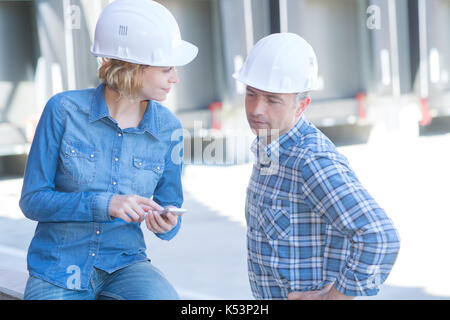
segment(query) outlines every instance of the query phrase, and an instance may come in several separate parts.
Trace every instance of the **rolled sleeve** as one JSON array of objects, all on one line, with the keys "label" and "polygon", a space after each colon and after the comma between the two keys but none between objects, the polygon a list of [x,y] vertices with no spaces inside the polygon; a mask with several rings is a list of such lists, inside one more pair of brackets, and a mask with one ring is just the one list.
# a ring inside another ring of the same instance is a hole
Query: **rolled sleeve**
[{"label": "rolled sleeve", "polygon": [[[181,208],[183,201],[183,194],[181,177],[182,173],[183,157],[183,135],[181,124],[178,122],[177,126],[174,130],[174,134],[171,135],[173,140],[167,153],[165,159],[165,166],[163,174],[156,187],[153,197],[154,201],[163,207],[172,206],[179,208]],[[176,226],[167,232],[163,233],[156,233],[156,236],[164,240],[171,240],[178,232],[181,226],[181,217],[179,216]]]},{"label": "rolled sleeve", "polygon": [[114,193],[99,193],[94,196],[92,200],[92,207],[91,207],[93,215],[93,221],[98,222],[112,221],[112,218],[109,213],[109,207],[111,199],[114,195]]}]

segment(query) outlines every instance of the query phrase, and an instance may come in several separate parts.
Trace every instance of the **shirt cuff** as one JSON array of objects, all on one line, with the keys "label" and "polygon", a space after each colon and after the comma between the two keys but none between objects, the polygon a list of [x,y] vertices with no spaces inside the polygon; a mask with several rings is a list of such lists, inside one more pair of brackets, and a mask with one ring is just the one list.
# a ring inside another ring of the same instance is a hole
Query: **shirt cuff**
[{"label": "shirt cuff", "polygon": [[340,276],[336,280],[334,284],[335,287],[339,292],[348,296],[371,296],[376,295],[379,291],[379,286],[382,282],[380,278],[376,279],[382,275],[380,274],[364,274],[358,273],[348,268],[341,271]]},{"label": "shirt cuff", "polygon": [[166,232],[162,233],[155,233],[155,235],[159,238],[163,240],[171,240],[178,232],[181,226],[181,216],[178,216],[178,218],[177,225],[170,230]]},{"label": "shirt cuff", "polygon": [[91,209],[92,209],[93,219],[94,222],[101,222],[112,221],[112,218],[109,213],[109,207],[111,198],[114,196],[114,193],[100,193],[98,194],[97,194],[93,197]]}]

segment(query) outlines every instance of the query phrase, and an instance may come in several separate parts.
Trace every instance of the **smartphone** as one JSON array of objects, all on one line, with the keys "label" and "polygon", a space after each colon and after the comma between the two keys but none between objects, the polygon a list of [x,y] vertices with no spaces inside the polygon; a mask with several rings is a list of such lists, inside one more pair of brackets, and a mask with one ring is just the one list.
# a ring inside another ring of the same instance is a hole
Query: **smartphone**
[{"label": "smartphone", "polygon": [[182,208],[178,208],[171,207],[167,208],[163,209],[165,210],[159,211],[160,214],[164,214],[170,211],[178,215],[182,215],[187,212],[187,209]]}]

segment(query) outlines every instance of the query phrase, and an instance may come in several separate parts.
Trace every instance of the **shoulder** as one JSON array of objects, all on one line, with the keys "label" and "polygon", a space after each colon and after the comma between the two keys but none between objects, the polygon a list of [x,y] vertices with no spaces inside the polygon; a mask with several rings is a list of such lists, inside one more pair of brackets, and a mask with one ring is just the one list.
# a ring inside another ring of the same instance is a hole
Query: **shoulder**
[{"label": "shoulder", "polygon": [[68,111],[75,110],[80,110],[84,112],[89,113],[90,108],[95,92],[95,88],[90,88],[86,89],[78,90],[73,90],[61,92],[54,95],[49,99],[45,107],[44,112],[48,113],[50,112],[59,116],[64,116]]},{"label": "shoulder", "polygon": [[337,149],[331,140],[321,131],[311,123],[309,121],[305,121],[305,124],[302,128],[301,137],[297,145],[302,148],[308,151],[309,154],[332,153],[336,153]]},{"label": "shoulder", "polygon": [[321,131],[311,123],[306,121],[299,138],[293,148],[293,153],[299,155],[299,161],[297,162],[300,167],[300,172],[313,165],[313,166],[322,167],[332,165],[342,167],[340,166],[348,167],[349,165],[347,158],[339,152],[331,140]]}]

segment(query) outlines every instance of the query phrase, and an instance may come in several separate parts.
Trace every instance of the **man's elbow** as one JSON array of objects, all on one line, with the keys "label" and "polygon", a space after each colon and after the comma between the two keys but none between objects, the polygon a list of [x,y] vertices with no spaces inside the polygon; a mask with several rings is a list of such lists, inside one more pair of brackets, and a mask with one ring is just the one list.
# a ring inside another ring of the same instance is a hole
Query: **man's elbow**
[{"label": "man's elbow", "polygon": [[401,241],[399,233],[397,229],[392,222],[391,222],[385,230],[385,234],[386,242],[390,244],[399,248],[400,248],[400,243]]},{"label": "man's elbow", "polygon": [[379,242],[380,252],[385,252],[387,261],[384,262],[388,263],[393,264],[397,257],[400,249],[401,241],[400,236],[397,229],[391,224],[390,227],[384,228],[380,233],[379,237]]}]

